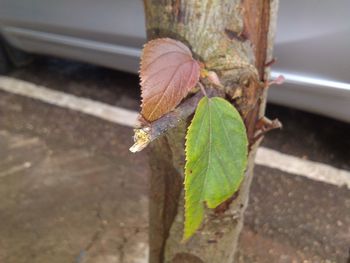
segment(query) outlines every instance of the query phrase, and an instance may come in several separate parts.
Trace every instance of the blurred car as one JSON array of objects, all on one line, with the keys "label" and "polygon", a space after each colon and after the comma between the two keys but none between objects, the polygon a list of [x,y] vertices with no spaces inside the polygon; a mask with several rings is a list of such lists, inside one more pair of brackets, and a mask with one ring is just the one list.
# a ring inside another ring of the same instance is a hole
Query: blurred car
[{"label": "blurred car", "polygon": [[[99,0],[67,0],[53,1],[33,0],[29,1],[17,0],[0,0],[0,35],[4,39],[0,51],[0,70],[5,68],[9,61],[17,61],[10,55],[16,52],[8,52],[10,46],[31,53],[45,54],[79,60],[129,72],[137,73],[141,48],[146,39],[143,8],[142,0]],[[269,101],[275,103],[318,113],[345,121],[350,121],[350,0],[329,1],[325,0],[299,0],[293,1],[281,0],[275,49],[275,54],[278,62],[273,67],[272,78],[282,74],[286,80],[282,86],[272,87],[269,96]]]}]

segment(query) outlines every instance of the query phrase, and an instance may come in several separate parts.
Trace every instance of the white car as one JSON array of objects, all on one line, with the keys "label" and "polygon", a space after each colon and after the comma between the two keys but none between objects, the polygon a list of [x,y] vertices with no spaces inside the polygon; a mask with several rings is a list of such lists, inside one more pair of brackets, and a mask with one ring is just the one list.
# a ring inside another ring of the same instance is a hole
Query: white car
[{"label": "white car", "polygon": [[[0,33],[3,40],[0,50],[0,70],[4,71],[9,62],[21,62],[16,57],[21,52],[15,52],[9,45],[23,51],[69,58],[83,61],[130,72],[137,72],[141,47],[146,40],[142,0],[61,0],[57,1],[35,0],[28,1],[18,0],[0,0]],[[268,97],[270,102],[306,110],[350,122],[350,0],[331,1],[327,0],[281,0],[275,49],[275,55],[278,61],[273,67],[272,78],[282,74],[286,80],[282,86],[272,87]]]}]

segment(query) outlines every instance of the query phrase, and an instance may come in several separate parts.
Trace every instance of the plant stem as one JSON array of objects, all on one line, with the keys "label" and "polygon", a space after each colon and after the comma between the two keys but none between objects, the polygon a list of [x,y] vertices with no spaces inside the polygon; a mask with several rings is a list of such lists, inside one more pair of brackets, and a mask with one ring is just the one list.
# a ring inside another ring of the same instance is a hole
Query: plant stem
[{"label": "plant stem", "polygon": [[204,95],[204,96],[208,97],[204,87],[202,83],[200,82],[198,82],[199,85],[201,90]]}]

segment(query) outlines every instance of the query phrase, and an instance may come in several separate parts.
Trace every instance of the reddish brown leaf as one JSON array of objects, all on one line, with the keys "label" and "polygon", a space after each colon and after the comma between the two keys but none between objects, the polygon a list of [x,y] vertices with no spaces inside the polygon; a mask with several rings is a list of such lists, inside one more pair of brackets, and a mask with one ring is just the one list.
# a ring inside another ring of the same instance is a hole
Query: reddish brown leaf
[{"label": "reddish brown leaf", "polygon": [[142,96],[142,108],[141,113],[146,120],[150,121],[154,121],[175,108],[180,102],[197,83],[199,81],[200,67],[197,61],[193,59],[191,52],[188,47],[178,41],[168,38],[162,38],[151,41],[144,46],[143,53],[141,59],[141,67],[140,72]]}]

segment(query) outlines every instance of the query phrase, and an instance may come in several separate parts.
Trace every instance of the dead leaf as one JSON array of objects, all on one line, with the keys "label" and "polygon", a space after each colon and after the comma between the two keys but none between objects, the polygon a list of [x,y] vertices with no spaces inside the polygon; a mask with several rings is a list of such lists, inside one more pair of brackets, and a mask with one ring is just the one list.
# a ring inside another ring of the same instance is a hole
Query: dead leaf
[{"label": "dead leaf", "polygon": [[146,120],[153,121],[159,118],[165,114],[173,110],[196,84],[199,81],[200,69],[199,63],[193,59],[190,49],[181,42],[168,38],[162,38],[151,41],[144,46],[143,53],[141,57],[141,67],[140,71],[142,98],[141,113]]}]

